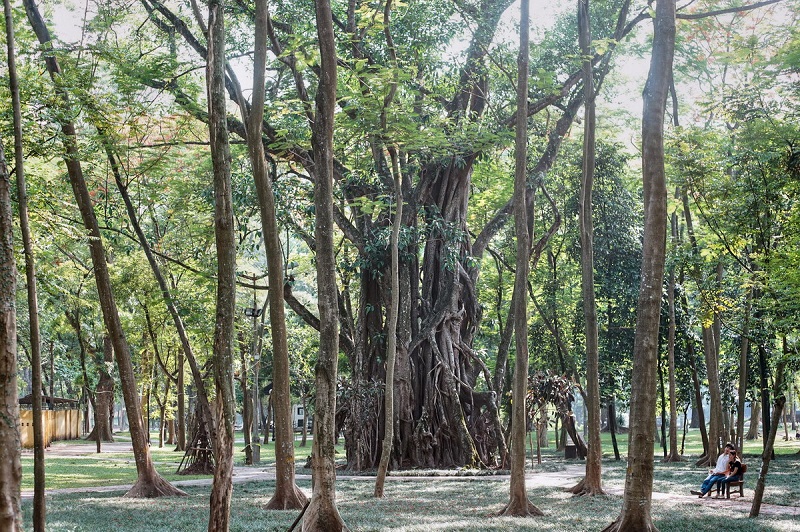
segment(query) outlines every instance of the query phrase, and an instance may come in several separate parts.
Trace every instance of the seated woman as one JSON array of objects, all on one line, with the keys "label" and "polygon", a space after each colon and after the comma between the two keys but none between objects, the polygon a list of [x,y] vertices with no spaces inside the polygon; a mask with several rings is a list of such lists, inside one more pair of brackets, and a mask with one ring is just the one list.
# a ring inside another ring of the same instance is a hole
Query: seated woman
[{"label": "seated woman", "polygon": [[719,485],[723,492],[726,490],[726,484],[741,480],[743,473],[743,468],[742,463],[738,458],[736,450],[730,450],[730,458],[725,476],[718,481]]}]

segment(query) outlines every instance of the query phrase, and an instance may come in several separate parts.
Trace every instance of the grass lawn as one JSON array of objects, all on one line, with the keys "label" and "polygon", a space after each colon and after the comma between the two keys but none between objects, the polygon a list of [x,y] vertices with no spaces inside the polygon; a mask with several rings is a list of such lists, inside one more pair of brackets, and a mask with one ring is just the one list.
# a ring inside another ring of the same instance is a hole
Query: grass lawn
[{"label": "grass lawn", "polygon": [[[573,497],[557,487],[528,483],[529,497],[546,515],[532,519],[493,518],[489,515],[499,510],[508,498],[508,481],[474,472],[437,471],[424,473],[446,476],[458,473],[471,476],[438,479],[408,477],[387,482],[385,499],[377,500],[372,497],[373,483],[368,480],[356,480],[342,473],[336,486],[339,510],[351,530],[411,531],[456,530],[490,531],[495,530],[599,531],[619,514],[622,500],[619,495],[596,497]],[[106,493],[50,494],[47,498],[47,531],[198,531],[207,528],[209,486],[192,486],[183,488],[190,496],[155,500],[130,500],[121,497],[122,492]],[[698,501],[685,497],[690,489],[696,489],[703,477],[703,470],[694,466],[694,460],[673,464],[660,463],[660,447],[655,457],[654,491],[682,496],[654,501],[652,514],[660,531],[696,531],[722,529],[729,531],[800,531],[800,519],[790,515],[763,515],[750,520],[743,511],[713,508],[723,502],[710,500]],[[135,469],[130,453],[105,453],[76,457],[47,456],[47,488],[131,484],[135,479]],[[274,481],[235,484],[231,511],[232,519],[231,530],[287,530],[298,513],[263,510],[274,489]],[[764,503],[787,506],[800,506],[800,441],[779,441],[776,460],[771,463]],[[604,456],[603,471],[604,486],[611,489],[623,488],[626,463],[614,461],[608,434],[603,437]],[[157,468],[170,480],[188,478],[175,476],[174,471],[183,454],[170,449],[151,449]],[[749,442],[745,447],[745,462],[751,465],[745,488],[747,501],[751,500],[758,470],[760,442]],[[581,463],[565,459],[551,447],[543,449],[543,464],[536,471],[559,472]],[[271,443],[262,447],[260,470],[274,465],[274,448]],[[697,456],[700,447],[697,433],[690,433],[685,452]],[[30,487],[32,472],[32,458],[28,454],[24,460],[23,482]],[[310,451],[310,441],[308,447],[296,451],[299,473],[310,473],[301,467]],[[32,501],[26,499],[23,504],[26,525],[30,526]],[[235,461],[241,465],[245,459],[239,442]],[[621,434],[619,441],[624,459],[627,437]],[[310,481],[300,480],[299,485],[310,495]]]}]

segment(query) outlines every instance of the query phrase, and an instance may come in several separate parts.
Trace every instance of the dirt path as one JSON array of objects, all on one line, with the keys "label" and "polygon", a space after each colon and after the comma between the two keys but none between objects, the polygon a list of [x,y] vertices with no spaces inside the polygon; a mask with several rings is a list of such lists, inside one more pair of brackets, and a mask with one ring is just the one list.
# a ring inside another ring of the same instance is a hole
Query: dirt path
[{"label": "dirt path", "polygon": [[[699,498],[689,494],[684,495],[654,492],[652,496],[653,500],[668,507],[689,504],[707,505],[719,510],[749,513],[752,502],[752,489],[749,496],[740,497],[735,496],[730,499]],[[563,470],[555,472],[531,472],[526,475],[528,487],[558,487],[567,488],[575,485],[584,474],[585,469],[582,464],[569,465]],[[96,454],[94,446],[78,444],[54,445],[46,452],[52,456],[75,457],[96,457],[100,459],[109,459],[103,454],[110,453],[124,453],[132,451],[130,442],[103,443],[102,453]],[[235,466],[233,476],[233,484],[261,481],[275,480],[274,467],[259,468],[248,466]],[[53,489],[45,491],[50,496],[58,494],[124,492],[130,489],[130,485],[105,486]],[[430,476],[390,475],[386,479],[391,482],[440,481],[474,481],[477,476]],[[762,504],[761,513],[768,515],[791,515],[800,517],[800,507]],[[213,480],[209,478],[182,480],[172,482],[176,487],[195,486],[210,486]],[[336,480],[340,482],[374,482],[374,476],[340,475]],[[604,486],[606,493],[613,496],[623,497],[624,488]],[[486,481],[509,481],[509,475],[491,475],[479,477]],[[33,490],[22,490],[22,499],[32,499]],[[297,474],[297,480],[311,480],[311,475]]]}]

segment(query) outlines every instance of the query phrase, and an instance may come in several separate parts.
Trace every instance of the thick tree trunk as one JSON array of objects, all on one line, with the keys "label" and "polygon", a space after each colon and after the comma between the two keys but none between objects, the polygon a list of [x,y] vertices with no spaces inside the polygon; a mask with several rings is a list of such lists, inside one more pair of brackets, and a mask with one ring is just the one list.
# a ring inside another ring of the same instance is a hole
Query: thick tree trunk
[{"label": "thick tree trunk", "polygon": [[629,456],[622,511],[618,519],[604,530],[611,531],[631,531],[644,532],[656,530],[651,515],[653,472],[654,468],[653,447],[653,422],[655,415],[657,381],[656,377],[661,301],[664,274],[667,218],[663,134],[666,99],[672,73],[675,39],[675,0],[657,0],[653,49],[648,79],[645,86],[642,128],[642,154],[644,210],[645,214],[643,242],[642,277],[639,296],[633,362]]},{"label": "thick tree trunk", "polygon": [[[34,495],[32,524],[35,532],[44,532],[46,508],[45,495],[45,466],[42,415],[42,373],[41,348],[36,273],[31,232],[28,213],[27,188],[24,169],[24,157],[22,141],[22,125],[20,93],[16,67],[15,37],[10,0],[4,0],[4,5],[9,85],[12,97],[15,165],[18,209],[25,261],[25,265],[32,375],[32,405],[34,468]],[[0,198],[3,204],[5,210],[5,198]],[[3,242],[7,235],[2,234]],[[9,176],[0,176],[4,180]]]},{"label": "thick tree trunk", "polygon": [[[72,188],[85,227],[89,235],[89,248],[105,326],[113,346],[128,417],[128,421],[138,477],[133,487],[125,495],[129,497],[155,497],[169,495],[185,495],[182,491],[170,485],[156,471],[149,453],[147,429],[142,418],[136,382],[129,347],[122,328],[110,280],[102,238],[94,212],[91,198],[82,172],[75,128],[72,122],[64,120],[61,124],[65,149],[64,159]],[[37,7],[32,0],[24,0],[25,8],[34,31],[43,46],[50,46],[51,38]],[[68,108],[70,104],[67,93],[59,86],[58,75],[62,72],[54,55],[45,55],[45,63],[54,82],[62,104]]]},{"label": "thick tree trunk", "polygon": [[208,51],[206,70],[209,117],[209,129],[214,181],[214,224],[217,255],[217,287],[213,353],[214,380],[216,389],[215,410],[212,437],[215,461],[214,479],[211,492],[208,528],[209,532],[225,531],[229,529],[230,510],[232,491],[234,423],[236,404],[233,379],[233,352],[235,303],[236,247],[232,201],[230,154],[226,113],[225,76],[225,45],[224,0],[211,0],[209,4]]},{"label": "thick tree trunk", "polygon": [[320,323],[320,346],[315,370],[316,393],[314,437],[312,452],[313,486],[312,498],[303,516],[302,531],[339,531],[347,529],[338,512],[335,499],[335,427],[339,325],[335,258],[333,242],[333,131],[337,76],[335,43],[330,0],[314,0],[320,52],[320,70],[312,142],[314,158],[315,187],[314,191],[315,213],[316,265],[318,289],[318,304]]},{"label": "thick tree trunk", "polygon": [[[92,441],[98,439],[105,442],[113,442],[114,438],[111,430],[110,417],[111,410],[113,406],[115,384],[114,380],[105,369],[105,365],[99,366],[99,380],[94,392],[95,396],[94,409],[94,426],[91,432],[85,439]],[[103,339],[103,355],[104,363],[108,364],[113,362],[113,347],[109,336],[105,335]]]},{"label": "thick tree trunk", "polygon": [[21,444],[19,428],[19,414],[17,382],[16,287],[17,270],[15,262],[13,240],[14,226],[12,217],[10,177],[7,168],[2,139],[0,137],[0,288],[0,364],[0,529],[11,531],[23,531],[20,504],[20,486],[22,474],[20,452]]}]

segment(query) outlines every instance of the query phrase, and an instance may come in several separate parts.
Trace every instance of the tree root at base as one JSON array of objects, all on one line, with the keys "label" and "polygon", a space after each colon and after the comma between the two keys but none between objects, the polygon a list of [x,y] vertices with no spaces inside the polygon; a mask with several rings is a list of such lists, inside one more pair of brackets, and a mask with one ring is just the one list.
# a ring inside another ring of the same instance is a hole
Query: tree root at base
[{"label": "tree root at base", "polygon": [[526,498],[526,499],[518,501],[511,501],[500,511],[490,515],[493,517],[499,517],[503,516],[508,517],[535,517],[542,516],[545,514]]},{"label": "tree root at base", "polygon": [[124,497],[129,498],[151,498],[177,496],[185,496],[188,494],[164,480],[160,475],[156,475],[153,479],[145,479],[139,478],[129,491],[125,493]]},{"label": "tree root at base", "polygon": [[273,510],[295,510],[304,509],[308,503],[309,500],[303,492],[296,486],[292,486],[289,490],[285,490],[285,492],[276,492],[266,505],[264,509]]}]

